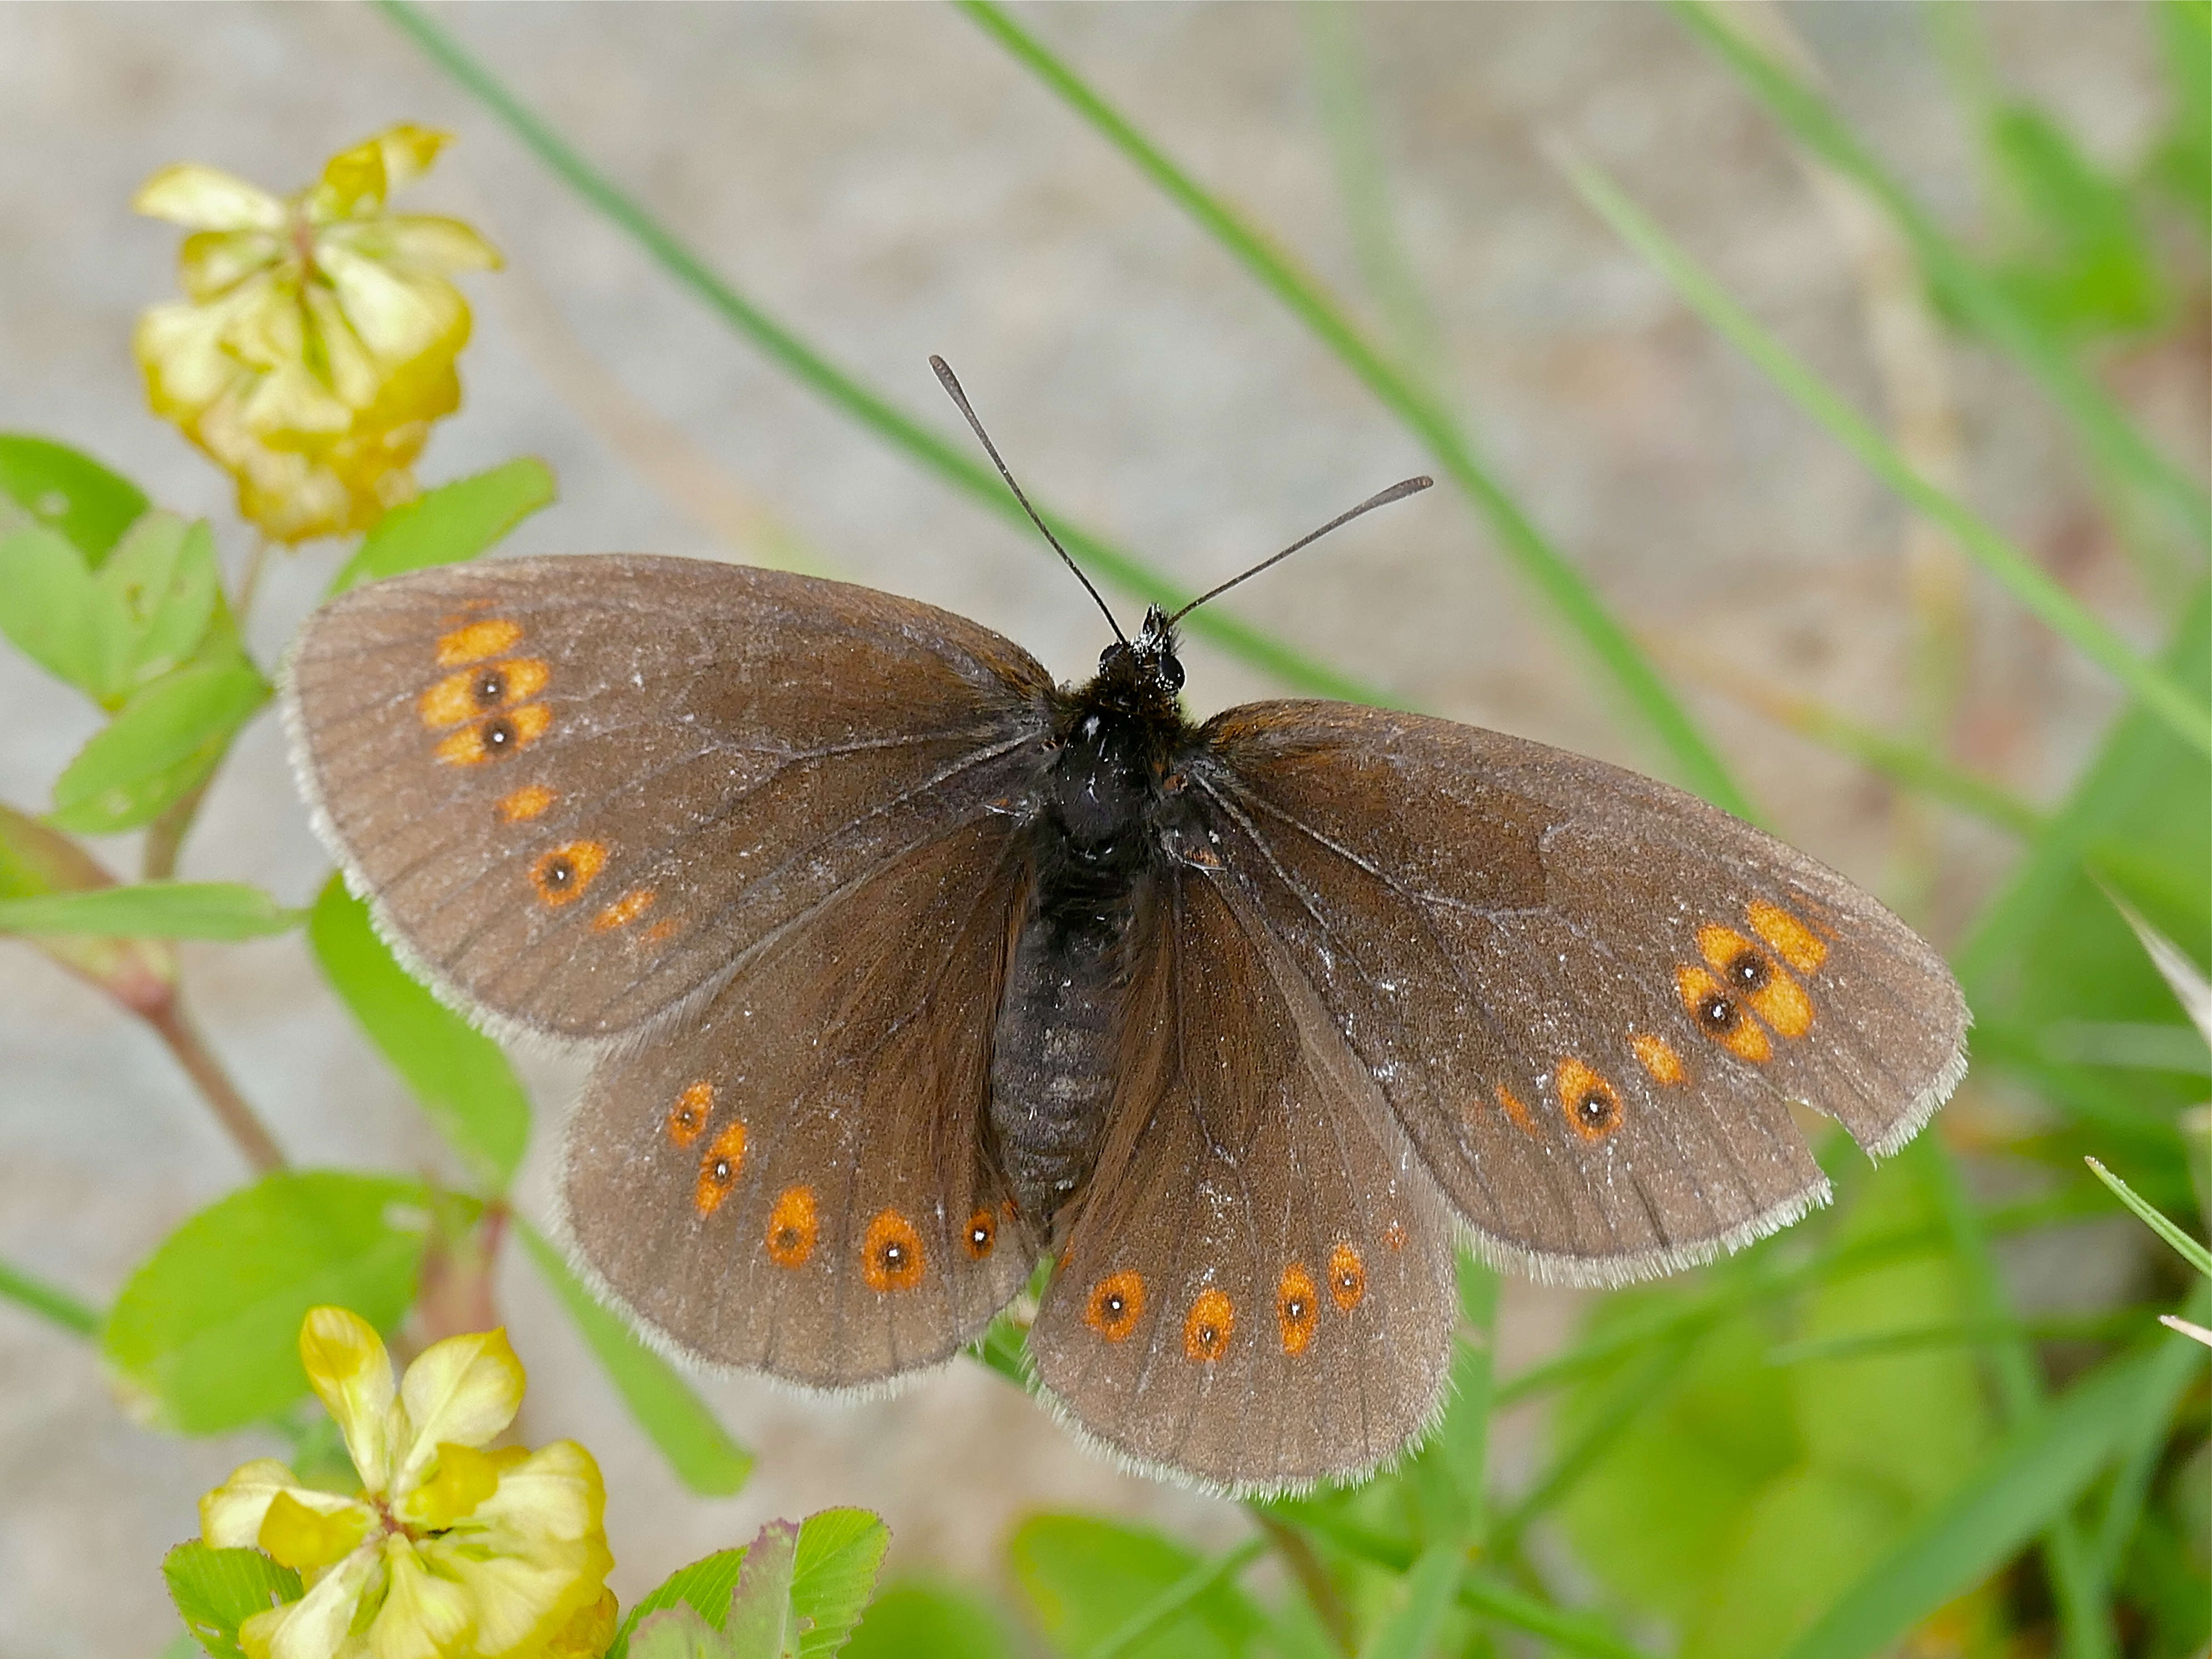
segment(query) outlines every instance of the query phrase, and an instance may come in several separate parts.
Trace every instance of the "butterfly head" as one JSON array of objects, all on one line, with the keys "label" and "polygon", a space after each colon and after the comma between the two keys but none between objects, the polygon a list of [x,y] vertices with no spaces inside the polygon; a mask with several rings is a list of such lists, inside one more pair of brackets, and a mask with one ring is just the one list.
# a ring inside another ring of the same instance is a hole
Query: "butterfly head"
[{"label": "butterfly head", "polygon": [[1171,618],[1160,606],[1150,606],[1143,628],[1133,640],[1115,641],[1101,653],[1097,690],[1116,702],[1135,709],[1160,705],[1172,708],[1186,675],[1176,651],[1176,639]]}]

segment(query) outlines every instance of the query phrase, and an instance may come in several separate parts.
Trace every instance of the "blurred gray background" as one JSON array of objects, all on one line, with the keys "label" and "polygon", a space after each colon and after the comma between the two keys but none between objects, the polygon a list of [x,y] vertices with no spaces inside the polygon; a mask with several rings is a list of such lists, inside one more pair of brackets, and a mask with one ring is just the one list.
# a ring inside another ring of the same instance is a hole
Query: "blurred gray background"
[{"label": "blurred gray background", "polygon": [[[1794,348],[1871,413],[1898,392],[1869,339],[1864,248],[1760,110],[1656,6],[1505,4],[1360,7],[1357,15],[1397,224],[1437,325],[1435,373],[1505,483],[1665,663],[1783,835],[1909,908],[1940,939],[2002,870],[2002,843],[1942,814],[1901,815],[1889,789],[1744,706],[1744,684],[1806,695],[1889,730],[1907,718],[1910,527],[1881,489],[1705,330],[1578,203],[1545,155],[1561,138],[1611,170]],[[920,418],[960,434],[924,358],[946,355],[1021,477],[1062,509],[1205,586],[1430,459],[1338,363],[1127,164],[956,12],[926,6],[551,5],[454,7],[440,15],[592,157],[759,302]],[[511,270],[466,283],[477,312],[465,410],[433,440],[421,471],[432,483],[531,452],[556,468],[562,500],[512,538],[512,551],[629,550],[745,559],[796,546],[830,572],[948,605],[1014,635],[1065,677],[1095,660],[1101,622],[1045,549],[928,477],[767,365],[540,169],[374,13],[356,6],[0,6],[0,428],[48,433],[103,457],[169,507],[210,515],[231,562],[246,550],[225,479],[146,411],[127,342],[135,313],[170,293],[177,234],[128,210],[148,173],[191,158],[289,191],[337,150],[402,118],[450,127],[460,140],[399,207],[468,216],[506,250]],[[814,1404],[740,1381],[704,1385],[760,1468],[737,1498],[690,1499],[634,1428],[540,1285],[510,1260],[501,1303],[532,1376],[531,1438],[580,1437],[601,1460],[625,1601],[685,1560],[829,1503],[873,1505],[891,1522],[895,1566],[991,1576],[1010,1524],[1037,1507],[1096,1507],[1226,1538],[1235,1512],[1093,1462],[1011,1389],[967,1364],[866,1406]],[[242,1180],[242,1164],[153,1039],[27,949],[0,945],[0,1255],[101,1303],[171,1227]],[[151,1655],[173,1633],[155,1563],[196,1526],[194,1499],[267,1441],[185,1442],[137,1430],[118,1413],[88,1348],[0,1304],[0,1653]],[[1369,520],[1237,595],[1235,610],[1416,706],[1651,769],[1658,765],[1451,489]],[[1149,132],[1346,295],[1364,294],[1302,15],[1291,6],[1052,6],[1029,19]],[[188,994],[226,1062],[300,1163],[442,1170],[434,1137],[324,991],[299,938],[186,951]],[[2094,521],[2061,434],[2010,371],[1959,352],[1931,364],[1972,499],[2079,594],[2145,641],[2152,614]],[[1825,3],[1786,10],[1855,122],[1949,223],[1972,228],[1980,187],[1968,132],[1912,8]],[[2039,799],[2069,776],[2112,706],[2109,687],[1971,580],[1959,755]],[[1996,68],[2107,160],[2139,150],[2161,110],[2148,16],[2131,4],[1984,7]],[[301,902],[325,873],[265,718],[227,764],[183,859],[185,875],[252,881]],[[0,654],[0,799],[33,811],[96,720],[89,707],[12,654]],[[2120,361],[2109,376],[2173,453],[2205,452],[2202,344],[2194,353]],[[272,662],[337,556],[312,545],[267,580],[252,642]],[[574,1066],[525,1058],[542,1110],[521,1202],[542,1216]],[[1574,1298],[1513,1286],[1502,1335],[1509,1370],[1560,1339]],[[1194,647],[1188,695],[1196,713],[1275,689],[1253,670]],[[1504,1479],[1526,1465],[1526,1423],[1499,1448]]]}]

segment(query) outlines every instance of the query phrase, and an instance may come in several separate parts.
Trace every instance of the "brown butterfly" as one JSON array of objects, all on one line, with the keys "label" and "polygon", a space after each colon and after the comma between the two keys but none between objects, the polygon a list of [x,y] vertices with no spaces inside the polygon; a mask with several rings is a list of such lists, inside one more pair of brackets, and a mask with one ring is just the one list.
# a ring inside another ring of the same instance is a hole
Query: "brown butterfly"
[{"label": "brown butterfly", "polygon": [[1961,1076],[1966,1007],[1940,956],[1869,895],[1784,844],[1667,785],[1524,740],[1422,716],[1317,701],[1249,703],[1192,726],[1179,711],[1175,621],[1156,607],[1082,687],[1061,687],[1012,641],[929,605],[851,586],[762,569],[653,557],[592,556],[434,569],[354,590],[308,620],[284,688],[298,769],[325,838],[401,957],[449,1002],[493,1030],[593,1045],[599,1057],[566,1146],[565,1203],[575,1249],[605,1293],[682,1352],[835,1391],[880,1385],[956,1355],[1056,1255],[1029,1338],[1038,1383],[1082,1433],[1139,1466],[1248,1494],[1372,1470],[1437,1416],[1453,1341],[1455,1225],[1486,1260],[1571,1284],[1614,1285],[1700,1261],[1788,1224],[1829,1193],[1789,1109],[1814,1105],[1878,1156],[1906,1142]]}]

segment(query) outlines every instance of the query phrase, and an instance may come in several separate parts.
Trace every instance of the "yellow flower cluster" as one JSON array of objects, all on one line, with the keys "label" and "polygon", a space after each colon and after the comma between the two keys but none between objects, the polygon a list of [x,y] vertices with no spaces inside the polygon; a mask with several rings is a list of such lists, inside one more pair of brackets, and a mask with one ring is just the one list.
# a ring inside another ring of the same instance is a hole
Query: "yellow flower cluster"
[{"label": "yellow flower cluster", "polygon": [[501,1330],[448,1338],[421,1353],[396,1387],[386,1349],[371,1326],[343,1308],[313,1309],[301,1331],[301,1356],[311,1383],[340,1428],[362,1486],[350,1497],[304,1486],[282,1462],[266,1458],[244,1465],[200,1503],[204,1540],[214,1547],[258,1547],[303,1575],[303,1596],[246,1619],[239,1634],[248,1659],[573,1659],[602,1654],[614,1633],[615,1601],[603,1583],[612,1564],[603,1529],[603,1482],[590,1453],[567,1440],[537,1449],[483,1449],[512,1422],[524,1395],[525,1374]]},{"label": "yellow flower cluster", "polygon": [[403,124],[331,159],[317,185],[284,199],[218,169],[185,162],[155,173],[134,198],[137,211],[191,228],[179,257],[184,300],[152,307],[141,318],[133,343],[154,408],[237,479],[240,512],[274,539],[289,543],[363,529],[416,491],[410,469],[434,422],[459,405],[455,359],[470,336],[470,309],[449,277],[458,270],[496,268],[498,252],[468,225],[450,218],[387,213],[388,195],[428,170],[448,135]]}]

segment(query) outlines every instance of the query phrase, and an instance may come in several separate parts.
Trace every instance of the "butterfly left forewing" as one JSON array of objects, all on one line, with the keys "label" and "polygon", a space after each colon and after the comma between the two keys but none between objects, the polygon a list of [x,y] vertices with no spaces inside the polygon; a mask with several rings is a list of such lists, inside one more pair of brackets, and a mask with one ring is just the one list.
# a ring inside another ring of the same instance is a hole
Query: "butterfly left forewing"
[{"label": "butterfly left forewing", "polygon": [[1120,1065],[1107,1139],[1030,1336],[1037,1377],[1047,1394],[1091,1437],[1139,1466],[1242,1493],[1285,1490],[1374,1468],[1422,1431],[1440,1407],[1455,1310],[1449,1219],[1378,1094],[1241,897],[1205,872],[1172,872],[1133,956],[1122,1016]]},{"label": "butterfly left forewing", "polygon": [[1825,1198],[1827,1186],[1789,1113],[1794,1100],[1836,1117],[1870,1151],[1893,1151],[1925,1120],[1962,1070],[1963,1003],[1940,957],[1875,901],[1791,848],[1662,784],[1534,744],[1438,720],[1328,703],[1272,703],[1233,709],[1209,724],[1189,770],[1222,861],[1378,1083],[1424,1162],[1494,1257],[1575,1282],[1607,1283],[1665,1271],[1774,1230]]},{"label": "butterfly left forewing", "polygon": [[601,1060],[571,1125],[565,1156],[564,1198],[572,1240],[603,1286],[664,1339],[702,1358],[825,1389],[867,1386],[943,1360],[975,1337],[1024,1285],[1036,1253],[983,1150],[990,1037],[1002,988],[1008,931],[1025,899],[1025,846],[1011,820],[987,809],[866,875],[756,954],[711,1000],[635,1049]]}]

